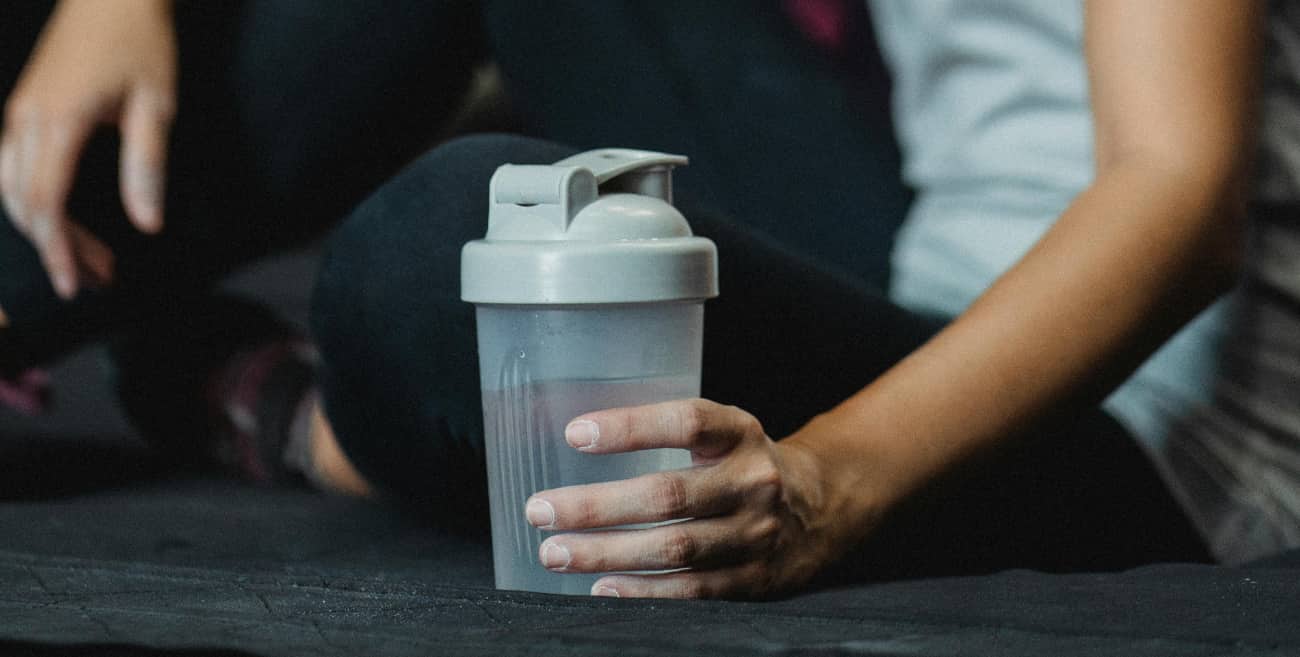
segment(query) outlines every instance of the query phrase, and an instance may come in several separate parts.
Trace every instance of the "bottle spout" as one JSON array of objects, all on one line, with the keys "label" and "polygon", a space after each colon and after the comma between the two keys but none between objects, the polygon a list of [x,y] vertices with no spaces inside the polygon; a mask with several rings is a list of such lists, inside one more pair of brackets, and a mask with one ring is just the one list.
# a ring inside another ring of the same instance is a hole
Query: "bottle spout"
[{"label": "bottle spout", "polygon": [[657,303],[707,299],[717,295],[716,247],[708,239],[693,235],[687,220],[672,204],[671,168],[688,163],[686,157],[631,149],[603,149],[582,153],[550,165],[501,165],[491,179],[487,235],[484,239],[471,241],[462,249],[462,298],[475,303],[540,305]]},{"label": "bottle spout", "polygon": [[555,163],[558,166],[574,166],[587,169],[593,173],[602,193],[623,192],[655,197],[672,204],[672,169],[677,166],[686,166],[689,160],[685,156],[633,149],[605,148],[583,152]]},{"label": "bottle spout", "polygon": [[493,175],[490,185],[489,239],[516,239],[549,240],[562,239],[576,215],[603,194],[622,192],[656,198],[672,205],[672,168],[688,164],[686,156],[623,148],[605,148],[583,152],[550,165],[503,165]]}]

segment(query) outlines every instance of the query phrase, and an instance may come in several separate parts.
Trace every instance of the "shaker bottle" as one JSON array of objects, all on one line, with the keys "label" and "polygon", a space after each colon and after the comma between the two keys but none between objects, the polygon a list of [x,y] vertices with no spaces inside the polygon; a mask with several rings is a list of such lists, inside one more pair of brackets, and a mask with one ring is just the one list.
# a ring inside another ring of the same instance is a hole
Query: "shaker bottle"
[{"label": "shaker bottle", "polygon": [[567,422],[585,412],[699,396],[704,300],[717,295],[716,248],[709,239],[693,236],[685,218],[672,205],[671,168],[686,164],[686,157],[627,149],[601,149],[575,155],[551,165],[503,165],[491,179],[487,238],[467,243],[462,252],[462,298],[475,304],[486,445],[496,588],[587,595],[598,576],[551,573],[539,563],[538,552],[543,533],[526,522],[524,508],[528,496],[545,489],[628,478],[656,471],[690,466],[688,450],[660,449],[613,455],[586,454],[569,447],[562,436]]}]

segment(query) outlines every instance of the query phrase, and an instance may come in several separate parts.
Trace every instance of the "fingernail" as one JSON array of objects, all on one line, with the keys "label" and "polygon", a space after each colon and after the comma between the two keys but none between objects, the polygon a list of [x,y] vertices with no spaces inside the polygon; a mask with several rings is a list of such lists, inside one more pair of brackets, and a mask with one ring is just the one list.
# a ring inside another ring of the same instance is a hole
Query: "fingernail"
[{"label": "fingernail", "polygon": [[621,597],[617,590],[609,586],[600,584],[596,584],[591,591],[591,595],[602,597],[612,597],[617,598]]},{"label": "fingernail", "polygon": [[542,565],[548,569],[555,570],[563,570],[567,568],[571,561],[571,555],[568,549],[562,545],[551,542],[542,544],[540,557]]},{"label": "fingernail", "polygon": [[589,449],[595,447],[599,438],[599,427],[595,422],[588,420],[577,420],[568,424],[565,430],[565,438],[569,445],[578,449]]},{"label": "fingernail", "polygon": [[527,503],[525,511],[528,522],[534,526],[540,528],[545,529],[554,525],[556,521],[556,514],[553,506],[547,501],[543,499],[533,499]]},{"label": "fingernail", "polygon": [[71,276],[66,272],[62,271],[54,272],[53,281],[56,292],[62,299],[69,300],[75,295],[75,284]]}]

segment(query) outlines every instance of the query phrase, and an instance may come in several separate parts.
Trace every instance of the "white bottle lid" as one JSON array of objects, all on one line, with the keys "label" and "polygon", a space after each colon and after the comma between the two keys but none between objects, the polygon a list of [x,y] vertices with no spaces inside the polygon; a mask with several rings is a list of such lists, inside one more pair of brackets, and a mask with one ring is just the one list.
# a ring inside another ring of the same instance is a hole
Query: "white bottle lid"
[{"label": "white bottle lid", "polygon": [[584,152],[551,165],[502,165],[491,179],[489,225],[485,239],[470,241],[461,252],[462,300],[480,304],[605,304],[701,300],[718,295],[716,246],[708,239],[694,236],[686,219],[672,204],[671,168],[688,163],[683,156],[627,149],[602,149]]}]

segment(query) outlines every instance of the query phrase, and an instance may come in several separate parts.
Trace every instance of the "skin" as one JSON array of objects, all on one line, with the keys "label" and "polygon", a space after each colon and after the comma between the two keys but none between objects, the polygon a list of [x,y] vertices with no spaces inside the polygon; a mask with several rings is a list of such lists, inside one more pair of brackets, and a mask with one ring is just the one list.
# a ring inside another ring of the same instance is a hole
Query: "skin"
[{"label": "skin", "polygon": [[[565,432],[571,446],[594,454],[664,447],[691,449],[696,467],[623,481],[537,492],[528,503],[529,522],[557,533],[542,543],[539,558],[560,573],[689,568],[669,575],[608,575],[594,584],[593,594],[629,597],[762,597],[791,590],[870,533],[883,514],[936,475],[1064,406],[1094,402],[1233,281],[1243,240],[1245,175],[1250,154],[1259,5],[1231,0],[1186,3],[1181,0],[1090,0],[1086,5],[1086,48],[1096,129],[1096,177],[1039,243],[947,329],[866,388],[782,441],[772,442],[758,420],[743,410],[697,399],[581,415]],[[641,531],[590,531],[619,524],[694,519]]]},{"label": "skin", "polygon": [[373,496],[373,487],[355,468],[345,456],[335,437],[334,433],[320,404],[314,402],[311,412],[311,426],[309,448],[310,467],[314,472],[311,480],[333,492],[354,497],[369,498]]},{"label": "skin", "polygon": [[[82,150],[93,131],[104,125],[116,126],[121,135],[120,192],[130,222],[143,233],[158,233],[163,227],[167,142],[176,106],[176,47],[170,0],[62,0],[56,7],[4,109],[4,125],[0,137],[0,199],[15,225],[37,248],[56,293],[69,300],[82,285],[107,285],[112,283],[115,261],[113,252],[66,213],[65,204]],[[320,479],[339,492],[362,497],[371,496],[371,488],[344,457],[319,407],[313,410],[312,457]],[[8,317],[0,308],[0,327],[8,326]]]},{"label": "skin", "polygon": [[[759,420],[743,410],[701,399],[590,413],[567,426],[565,440],[576,450],[597,454],[665,447],[691,449],[695,467],[622,481],[541,491],[530,498],[526,512],[531,524],[556,533],[541,544],[539,560],[557,573],[690,569],[667,575],[608,575],[593,585],[592,594],[627,597],[764,597],[793,590],[866,536],[890,509],[943,471],[1067,406],[1095,403],[1169,336],[1228,287],[1235,277],[1243,239],[1245,183],[1250,156],[1259,6],[1234,0],[1212,2],[1092,0],[1086,4],[1087,53],[1095,127],[1096,177],[1036,246],[944,331],[866,388],[779,443],[768,438]],[[608,530],[614,525],[692,519],[643,530]]]},{"label": "skin", "polygon": [[108,247],[68,216],[64,205],[86,142],[99,126],[115,126],[121,134],[121,196],[130,222],[145,234],[162,230],[167,139],[175,110],[176,49],[170,2],[162,0],[64,0],[57,5],[5,107],[3,132],[0,136],[0,196],[16,228],[34,244],[56,292],[64,299],[73,298],[82,285],[108,285],[113,279],[114,255]]},{"label": "skin", "polygon": [[[827,563],[867,536],[885,513],[938,474],[1065,406],[1093,403],[1231,283],[1238,263],[1244,220],[1244,183],[1252,135],[1253,76],[1260,5],[1236,0],[1145,0],[1090,0],[1086,5],[1086,45],[1095,127],[1096,178],[1034,248],[942,333],[863,390],[778,443],[770,440],[758,419],[741,409],[698,399],[597,412],[577,418],[565,432],[570,446],[593,454],[675,446],[693,451],[695,467],[623,481],[538,492],[528,503],[529,522],[556,533],[541,545],[541,561],[561,573],[690,568],[665,575],[603,577],[592,593],[628,597],[762,597],[796,589]],[[123,133],[123,199],[132,223],[147,233],[161,229],[166,135],[174,108],[175,49],[164,2],[67,0],[61,3],[9,103],[0,151],[0,193],[19,228],[35,242],[58,293],[70,298],[81,283],[112,280],[112,255],[62,211],[79,150],[95,125],[116,124]],[[344,494],[370,495],[371,487],[344,457],[324,416],[316,408],[311,452],[319,478]],[[692,520],[649,529],[588,531],[612,526],[684,518]]]}]

